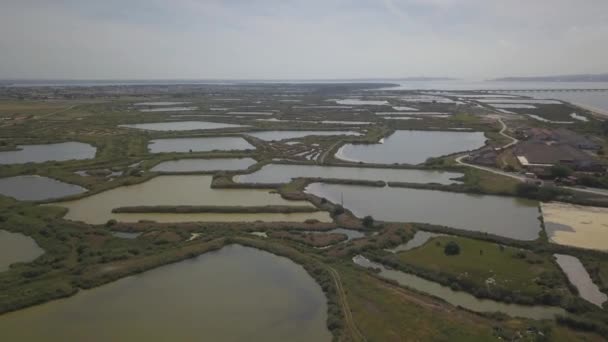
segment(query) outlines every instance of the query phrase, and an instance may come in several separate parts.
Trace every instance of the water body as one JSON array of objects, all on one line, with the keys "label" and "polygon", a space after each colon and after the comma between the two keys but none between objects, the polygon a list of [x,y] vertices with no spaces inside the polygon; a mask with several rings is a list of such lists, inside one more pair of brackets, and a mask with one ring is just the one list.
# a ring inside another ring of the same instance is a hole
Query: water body
[{"label": "water body", "polygon": [[412,81],[378,80],[378,82],[398,84],[399,86],[383,88],[387,90],[435,90],[439,89],[446,90],[514,90],[539,89],[608,89],[608,82],[548,82],[526,81],[496,81],[474,80],[442,80]]},{"label": "water body", "polygon": [[205,254],[193,259],[162,267],[134,276],[128,277],[98,288],[82,291],[75,296],[0,316],[0,330],[5,341],[251,341],[331,341],[332,337],[326,326],[327,312],[326,299],[320,287],[303,268],[288,259],[254,249],[231,244],[218,251]]},{"label": "water body", "polygon": [[86,189],[76,185],[66,183],[50,178],[34,175],[24,175],[5,178],[0,178],[0,194],[14,198],[18,200],[29,201],[35,201],[55,198],[59,198],[86,192]]},{"label": "water body", "polygon": [[300,177],[345,179],[396,182],[427,183],[433,183],[446,184],[459,183],[451,179],[463,176],[463,174],[459,173],[429,170],[384,169],[376,168],[344,167],[305,165],[268,164],[261,169],[251,174],[239,175],[234,178],[236,182],[243,183],[288,183],[294,178]]},{"label": "water body", "polygon": [[257,138],[263,140],[267,141],[280,140],[300,138],[308,136],[330,136],[347,135],[354,136],[363,135],[359,132],[353,131],[261,131],[259,132],[247,132],[246,134]]},{"label": "water body", "polygon": [[590,276],[578,258],[568,255],[554,254],[556,261],[567,276],[569,280],[578,290],[580,297],[600,307],[601,308],[603,303],[608,299],[608,296],[600,291],[596,284],[594,284]]},{"label": "water body", "polygon": [[375,144],[347,144],[341,147],[336,154],[336,158],[348,161],[369,163],[388,164],[398,163],[417,164],[425,162],[429,157],[437,157],[458,152],[478,149],[484,145],[486,139],[482,132],[462,132],[398,130],[388,137],[381,140],[381,143]]},{"label": "water body", "polygon": [[20,233],[15,233],[4,230],[0,230],[0,273],[8,270],[10,265],[19,262],[29,262],[44,254],[44,250],[40,248],[32,238]]},{"label": "water body", "polygon": [[197,107],[192,106],[190,107],[163,107],[155,108],[139,109],[139,111],[144,112],[170,112],[187,111],[191,111],[196,110],[199,108]]},{"label": "water body", "polygon": [[403,244],[401,244],[391,249],[385,249],[388,251],[393,253],[397,253],[407,251],[419,247],[423,245],[427,242],[434,237],[441,236],[444,234],[440,234],[423,231],[417,231],[412,239]]},{"label": "water body", "polygon": [[200,121],[180,121],[178,122],[163,122],[153,123],[131,124],[119,125],[119,127],[131,128],[144,130],[159,131],[177,131],[200,130],[211,130],[229,128],[236,128],[249,127],[247,126],[234,124],[220,123]]},{"label": "water body", "polygon": [[558,307],[542,306],[538,305],[532,306],[503,303],[488,299],[479,299],[470,294],[460,291],[455,291],[450,288],[435,282],[424,279],[415,275],[395,270],[388,269],[381,264],[373,262],[360,255],[353,258],[353,262],[360,266],[367,268],[380,269],[379,275],[384,278],[395,281],[401,285],[442,299],[454,306],[460,306],[475,312],[501,312],[513,317],[521,317],[540,320],[541,319],[553,319],[557,315],[562,315],[566,314],[565,310]]},{"label": "water body", "polygon": [[327,212],[283,214],[241,214],[205,213],[184,214],[162,213],[112,213],[112,209],[127,206],[177,206],[181,205],[200,206],[249,206],[280,205],[313,206],[308,201],[287,201],[278,194],[262,189],[211,189],[212,176],[189,175],[187,176],[159,176],[140,184],[119,187],[93,195],[73,201],[54,203],[70,209],[64,218],[94,224],[102,224],[111,219],[126,222],[136,222],[140,220],[153,220],[159,222],[231,221],[303,221],[309,218],[324,221],[332,221]]},{"label": "water body", "polygon": [[[540,99],[557,99],[579,105],[591,109],[598,109],[604,112],[608,112],[608,92],[583,92],[579,91],[573,92],[561,91],[557,92],[521,92],[525,95]],[[599,88],[598,86],[589,88]],[[602,88],[608,88],[605,86]]]},{"label": "water body", "polygon": [[556,104],[561,104],[562,102],[561,101],[542,99],[525,99],[521,98],[523,99],[502,99],[498,100],[494,99],[479,99],[476,101],[490,104],[494,103],[513,104],[539,104],[543,105]]},{"label": "water body", "polygon": [[136,103],[133,105],[138,106],[170,106],[181,105],[191,103],[189,102],[173,102],[161,101],[157,101],[155,102],[144,102]]},{"label": "water body", "polygon": [[226,114],[233,115],[272,115],[275,113],[273,112],[252,111],[232,111],[234,112],[229,112]]},{"label": "water body", "polygon": [[18,150],[10,151],[0,152],[0,164],[19,164],[31,162],[40,163],[50,161],[59,161],[74,160],[91,159],[95,157],[96,152],[96,148],[88,144],[77,142],[67,142],[63,143],[48,144],[32,145],[17,145]]},{"label": "water body", "polygon": [[225,151],[236,150],[243,150],[256,149],[253,145],[249,144],[246,140],[240,137],[202,137],[200,138],[188,138],[166,139],[161,139],[151,140],[149,143],[148,148],[151,153],[185,152],[207,152],[217,150]]},{"label": "water body", "polygon": [[151,171],[158,172],[185,172],[208,171],[233,170],[245,170],[250,166],[256,164],[256,160],[249,158],[220,158],[218,159],[182,159],[171,161],[162,162],[152,168]]},{"label": "water body", "polygon": [[364,233],[356,230],[340,228],[330,230],[326,231],[306,231],[307,233],[318,234],[343,234],[347,236],[347,237],[348,238],[340,243],[345,243],[351,240],[360,238],[365,237]]},{"label": "water body", "polygon": [[374,105],[378,106],[385,105],[389,105],[388,101],[382,100],[370,100],[350,99],[345,99],[341,100],[336,100],[335,102],[340,105],[354,106],[363,105]]},{"label": "water body", "polygon": [[112,232],[112,235],[115,237],[126,239],[135,239],[141,235],[143,233],[138,232],[134,233],[126,232]]},{"label": "water body", "polygon": [[326,199],[334,203],[339,203],[343,200],[344,206],[350,210],[359,217],[370,215],[379,220],[397,222],[416,222],[447,226],[467,230],[485,232],[514,239],[527,240],[535,240],[541,230],[539,220],[538,203],[530,200],[508,197],[447,192],[441,191],[386,187],[384,188],[336,184],[312,183],[306,188],[306,192]]}]

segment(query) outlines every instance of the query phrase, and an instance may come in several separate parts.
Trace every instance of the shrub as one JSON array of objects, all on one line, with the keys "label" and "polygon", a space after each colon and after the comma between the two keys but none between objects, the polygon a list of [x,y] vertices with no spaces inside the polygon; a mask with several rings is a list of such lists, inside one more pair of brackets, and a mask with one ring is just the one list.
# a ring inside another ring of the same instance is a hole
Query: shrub
[{"label": "shrub", "polygon": [[449,241],[444,248],[444,254],[447,255],[458,255],[460,252],[460,247],[456,242],[452,241]]},{"label": "shrub", "polygon": [[364,226],[369,228],[373,226],[374,222],[374,221],[373,217],[368,215],[363,218],[362,222]]}]

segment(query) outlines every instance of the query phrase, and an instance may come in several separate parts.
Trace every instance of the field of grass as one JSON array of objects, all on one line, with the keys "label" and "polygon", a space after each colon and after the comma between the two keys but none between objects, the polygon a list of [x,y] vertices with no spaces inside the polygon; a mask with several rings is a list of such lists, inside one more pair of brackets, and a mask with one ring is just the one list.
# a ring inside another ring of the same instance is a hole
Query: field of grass
[{"label": "field of grass", "polygon": [[503,194],[514,195],[516,187],[519,182],[515,179],[472,168],[467,168],[465,171],[465,175],[463,181],[465,185],[478,188],[485,193],[494,194]]},{"label": "field of grass", "polygon": [[[454,236],[434,237],[422,246],[415,249],[397,254],[395,258],[400,262],[421,269],[429,270],[435,273],[444,275],[449,279],[480,294],[494,295],[499,298],[515,300],[519,297],[528,298],[532,303],[536,299],[546,295],[559,296],[569,296],[569,291],[557,265],[553,262],[551,254],[543,255],[510,247],[501,246],[494,243]],[[456,242],[460,248],[460,253],[456,255],[446,255],[443,250],[447,243],[452,241]]]},{"label": "field of grass", "polygon": [[601,337],[591,333],[578,332],[549,322],[538,322],[520,319],[506,319],[496,320],[471,313],[448,305],[441,301],[427,297],[376,278],[366,271],[359,270],[349,265],[343,265],[337,268],[344,286],[355,323],[362,335],[369,341],[480,341],[512,340],[529,341],[602,341]]}]

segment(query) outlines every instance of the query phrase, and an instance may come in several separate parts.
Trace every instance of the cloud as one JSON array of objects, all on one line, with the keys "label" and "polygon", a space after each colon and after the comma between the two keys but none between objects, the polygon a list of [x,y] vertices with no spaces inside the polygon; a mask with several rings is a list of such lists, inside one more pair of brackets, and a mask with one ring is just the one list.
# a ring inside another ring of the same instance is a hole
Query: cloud
[{"label": "cloud", "polygon": [[5,0],[0,16],[0,78],[319,78],[441,76],[480,78],[508,75],[528,75],[607,71],[608,2],[599,0],[577,1],[570,0],[504,1],[464,0],[179,0],[94,1],[90,0]]}]

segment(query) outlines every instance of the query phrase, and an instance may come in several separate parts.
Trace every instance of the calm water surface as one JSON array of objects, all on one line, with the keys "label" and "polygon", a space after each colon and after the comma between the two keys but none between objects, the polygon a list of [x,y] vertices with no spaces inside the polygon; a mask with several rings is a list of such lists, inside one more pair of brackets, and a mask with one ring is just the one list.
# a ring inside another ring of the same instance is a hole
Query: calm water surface
[{"label": "calm water surface", "polygon": [[31,162],[38,163],[49,161],[61,161],[72,160],[91,159],[95,157],[96,152],[96,148],[88,144],[77,142],[65,142],[65,143],[30,145],[18,145],[16,151],[10,151],[0,152],[0,164],[19,164]]},{"label": "calm water surface", "polygon": [[455,291],[438,283],[421,278],[412,274],[386,268],[381,264],[373,262],[360,255],[353,258],[353,262],[360,266],[367,268],[380,269],[379,275],[384,278],[396,281],[401,285],[438,297],[455,306],[459,306],[477,312],[501,312],[514,317],[521,317],[535,319],[551,319],[558,315],[563,315],[567,312],[559,307],[541,306],[537,305],[533,306],[514,304],[509,304],[487,299],[481,299],[477,298],[472,295],[462,291]]},{"label": "calm water surface", "polygon": [[139,109],[139,111],[144,112],[170,112],[187,111],[191,111],[196,110],[199,108],[197,107],[192,106],[190,107],[161,107],[155,108]]},{"label": "calm water surface", "polygon": [[163,162],[153,167],[150,171],[161,172],[184,172],[207,171],[232,170],[244,170],[256,163],[256,160],[249,158],[219,158],[217,159],[183,159]]},{"label": "calm water surface", "polygon": [[179,121],[177,122],[163,122],[153,123],[131,124],[119,125],[119,127],[123,127],[130,128],[146,130],[159,131],[177,131],[200,130],[209,130],[229,128],[249,127],[235,124],[220,123],[201,121]]},{"label": "calm water surface", "polygon": [[393,253],[397,253],[410,250],[421,246],[425,244],[429,240],[434,237],[441,236],[442,234],[433,233],[424,231],[417,231],[412,239],[403,244],[401,244],[391,249],[385,249]]},{"label": "calm water surface", "polygon": [[417,222],[448,226],[461,229],[484,232],[521,240],[535,240],[541,230],[539,220],[538,203],[534,201],[509,197],[470,194],[427,190],[385,187],[383,188],[336,184],[312,183],[307,187],[305,191],[328,200],[334,203],[339,203],[343,200],[344,207],[350,210],[359,217],[370,215],[379,220],[398,222]]},{"label": "calm water surface", "polygon": [[361,135],[361,132],[351,131],[261,131],[259,132],[251,132],[245,133],[249,135],[265,141],[280,140],[299,138],[310,136],[327,136],[350,135]]},{"label": "calm water surface", "polygon": [[437,183],[444,184],[459,183],[451,179],[457,178],[463,175],[459,173],[426,170],[381,169],[377,168],[342,167],[303,165],[268,164],[261,169],[251,174],[240,175],[235,177],[235,181],[241,183],[286,183],[290,182],[292,178],[302,177],[344,179],[400,182],[423,183]]},{"label": "calm water surface", "polygon": [[149,143],[148,148],[151,153],[180,152],[206,152],[216,150],[228,151],[231,150],[242,150],[255,149],[255,147],[248,143],[245,139],[238,137],[202,137],[200,138],[188,138],[166,139],[161,139],[151,140]]},{"label": "calm water surface", "polygon": [[483,146],[486,140],[482,132],[462,132],[428,131],[417,131],[401,130],[394,133],[377,144],[347,144],[341,147],[336,154],[336,158],[349,161],[369,163],[388,164],[398,163],[417,164],[425,162],[429,157],[437,157],[463,151],[474,150]]},{"label": "calm water surface", "polygon": [[50,178],[34,175],[24,175],[5,178],[0,178],[0,194],[12,197],[18,200],[28,200],[35,201],[55,198],[59,198],[86,192],[86,189],[76,185],[66,183]]},{"label": "calm water surface", "polygon": [[570,282],[578,289],[580,297],[600,307],[608,299],[607,295],[600,291],[596,284],[594,284],[590,276],[578,258],[569,255],[555,254],[556,261],[567,276]]},{"label": "calm water surface", "polygon": [[54,203],[70,209],[64,218],[94,224],[102,224],[111,219],[126,222],[136,222],[140,220],[153,220],[159,222],[227,221],[303,221],[308,218],[326,221],[332,221],[327,212],[283,214],[234,214],[212,213],[179,214],[167,213],[112,213],[112,209],[127,206],[153,206],[157,205],[174,206],[184,205],[197,206],[252,206],[275,205],[313,206],[308,201],[287,201],[278,194],[262,189],[211,189],[212,176],[189,175],[187,176],[159,176],[140,184],[119,187],[73,201]]},{"label": "calm water surface", "polygon": [[32,238],[20,233],[15,233],[4,230],[0,230],[0,272],[8,270],[10,265],[19,262],[28,262],[32,261],[44,253],[44,250],[41,249]]},{"label": "calm water surface", "polygon": [[255,249],[234,245],[195,258],[129,277],[95,289],[83,291],[72,297],[0,316],[0,330],[5,341],[294,341],[331,341],[332,336],[326,327],[327,310],[326,299],[320,287],[302,267],[287,259]]}]

